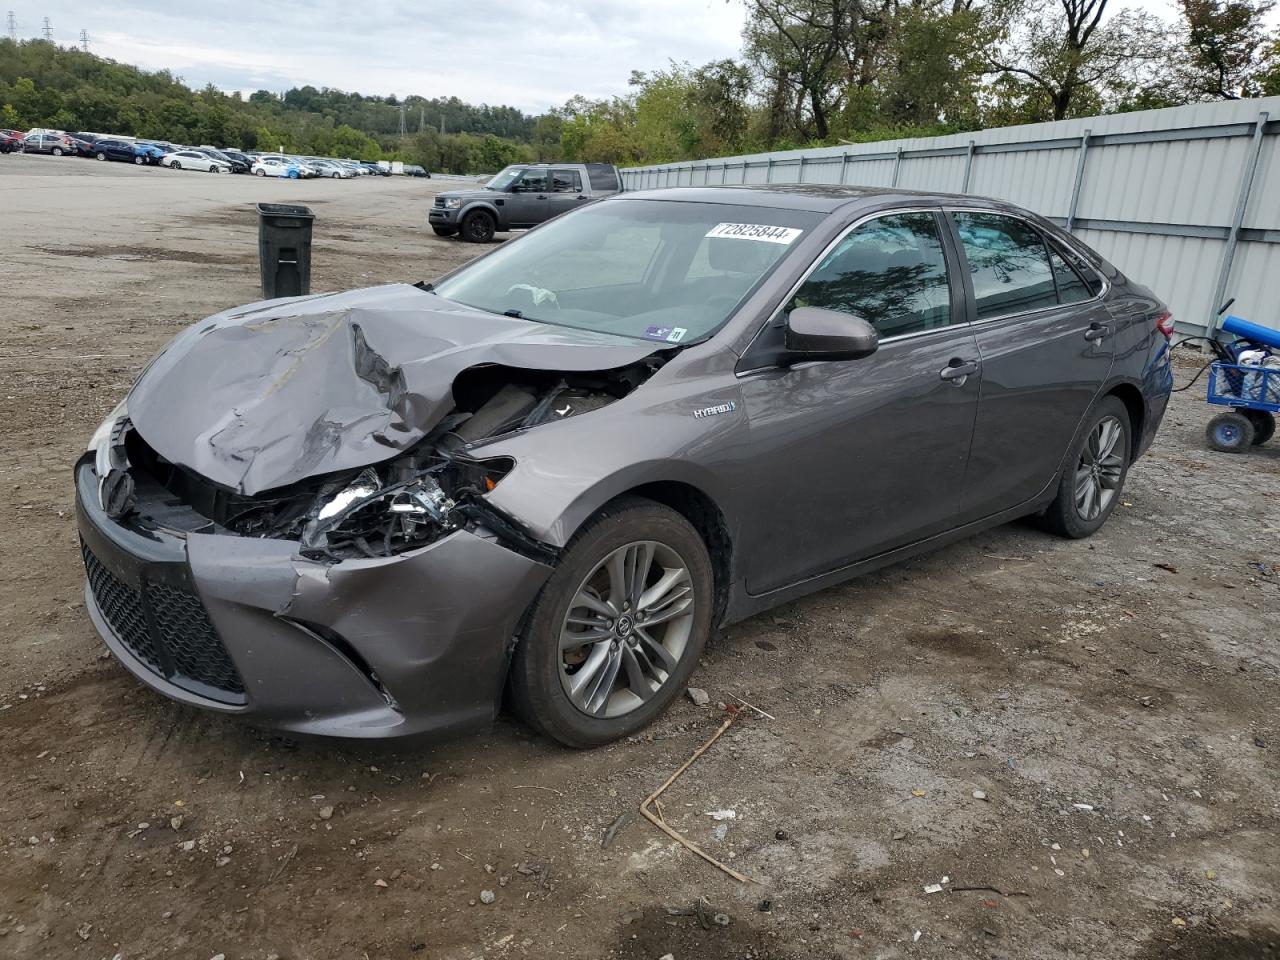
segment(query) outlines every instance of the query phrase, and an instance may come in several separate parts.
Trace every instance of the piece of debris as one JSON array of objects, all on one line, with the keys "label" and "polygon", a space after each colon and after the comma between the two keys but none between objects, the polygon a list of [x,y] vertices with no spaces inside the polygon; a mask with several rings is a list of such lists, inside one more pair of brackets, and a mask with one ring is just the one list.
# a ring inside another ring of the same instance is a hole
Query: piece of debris
[{"label": "piece of debris", "polygon": [[1157,562],[1153,564],[1154,567],[1174,574],[1178,573],[1177,567],[1172,564],[1164,562]]},{"label": "piece of debris", "polygon": [[196,840],[188,840],[182,842],[180,846],[183,852],[194,852],[196,845]]},{"label": "piece of debris", "polygon": [[983,927],[982,932],[987,936],[995,938],[999,936],[998,932],[992,928],[988,927]]},{"label": "piece of debris", "polygon": [[379,878],[374,881],[374,886],[382,888],[387,888],[388,884],[386,880],[381,878]]},{"label": "piece of debris", "polygon": [[985,791],[979,790],[974,790],[972,793],[972,797],[977,800],[984,801],[988,801],[988,796]]},{"label": "piece of debris", "polygon": [[911,791],[911,795],[916,798],[922,798],[927,795],[927,791],[920,789],[914,789]]},{"label": "piece of debris", "polygon": [[892,840],[896,841],[900,841],[906,839],[907,835],[905,831],[895,831],[892,835]]},{"label": "piece of debris", "polygon": [[766,898],[759,901],[757,908],[758,912],[766,913],[771,912],[773,904],[773,900]]},{"label": "piece of debris", "polygon": [[334,810],[334,805],[324,805],[319,808],[318,813],[319,819],[328,821],[333,816]]},{"label": "piece of debris", "polygon": [[93,928],[92,923],[85,922],[80,925],[76,931],[79,938],[83,941],[88,941],[91,935]]},{"label": "piece of debris", "polygon": [[602,837],[601,844],[601,849],[608,849],[614,841],[618,832],[632,819],[633,813],[629,811],[618,816],[606,829]]},{"label": "piece of debris", "polygon": [[184,817],[180,815],[170,818],[170,827],[175,831],[180,830],[184,821]]},{"label": "piece of debris", "polygon": [[916,930],[913,936],[913,942],[918,942],[922,935],[922,931]]},{"label": "piece of debris", "polygon": [[621,920],[624,925],[628,925],[640,921],[643,917],[642,911],[630,911],[623,914]]},{"label": "piece of debris", "polygon": [[727,866],[708,854],[666,823],[662,817],[660,804],[656,812],[649,807],[658,803],[658,798],[704,753],[725,733],[738,717],[737,712],[731,712],[727,718],[715,732],[655,791],[643,800],[640,806],[640,812],[649,822],[695,854],[740,882],[759,882]]},{"label": "piece of debris", "polygon": [[923,889],[925,894],[932,894],[941,893],[944,887],[940,884],[925,885]]},{"label": "piece of debris", "polygon": [[719,841],[724,840],[727,835],[728,827],[728,823],[721,823],[713,829],[712,834],[715,839]]},{"label": "piece of debris", "polygon": [[719,809],[721,810],[710,811],[706,812],[706,815],[717,821],[730,820],[736,819],[737,815],[735,810],[729,809]]},{"label": "piece of debris", "polygon": [[495,893],[491,890],[482,890],[480,894],[480,899],[483,904],[491,904],[495,901],[496,897]]},{"label": "piece of debris", "polygon": [[1088,812],[1092,811],[1095,809],[1093,805],[1085,803],[1073,803],[1073,807],[1078,810]]},{"label": "piece of debris", "polygon": [[775,839],[778,841],[785,841],[789,840],[789,836],[786,831],[780,829],[775,832]]},{"label": "piece of debris", "polygon": [[707,707],[710,703],[710,699],[709,695],[704,689],[695,687],[689,687],[686,692],[689,699],[698,707]]},{"label": "piece of debris", "polygon": [[1183,927],[1187,926],[1186,921],[1182,918],[1178,917],[1174,917],[1171,921],[1171,925],[1177,927]]}]

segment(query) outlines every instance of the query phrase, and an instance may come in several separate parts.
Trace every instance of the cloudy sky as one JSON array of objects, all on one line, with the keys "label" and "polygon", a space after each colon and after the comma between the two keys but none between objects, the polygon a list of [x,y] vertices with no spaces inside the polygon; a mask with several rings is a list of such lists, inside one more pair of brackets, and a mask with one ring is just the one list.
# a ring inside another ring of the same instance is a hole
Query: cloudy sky
[{"label": "cloudy sky", "polygon": [[671,59],[700,63],[738,54],[743,13],[739,0],[558,0],[470,0],[441,3],[430,0],[311,0],[302,4],[280,0],[198,3],[187,0],[119,0],[86,2],[12,0],[4,7],[15,11],[20,37],[39,37],[44,16],[49,16],[57,43],[76,44],[81,28],[89,31],[91,52],[151,69],[168,68],[196,88],[211,82],[226,90],[284,89],[307,83],[381,95],[457,96],[468,102],[506,103],[537,113],[578,93],[594,97],[624,92],[631,70],[662,67]]}]

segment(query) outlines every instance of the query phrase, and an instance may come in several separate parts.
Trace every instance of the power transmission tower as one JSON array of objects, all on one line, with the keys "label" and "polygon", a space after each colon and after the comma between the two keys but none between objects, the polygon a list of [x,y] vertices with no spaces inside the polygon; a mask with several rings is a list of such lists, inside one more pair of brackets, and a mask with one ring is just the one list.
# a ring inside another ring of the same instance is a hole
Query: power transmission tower
[{"label": "power transmission tower", "polygon": [[44,40],[49,43],[53,43],[53,33],[49,17],[44,17],[42,31]]},{"label": "power transmission tower", "polygon": [[17,37],[16,18],[13,10],[8,11],[7,21],[8,35],[10,40],[16,43],[17,41]]},{"label": "power transmission tower", "polygon": [[79,38],[84,52],[89,52],[89,37],[86,29],[81,29]]},{"label": "power transmission tower", "polygon": [[399,134],[402,138],[407,134],[406,123],[406,103],[402,101],[400,104],[399,115]]}]

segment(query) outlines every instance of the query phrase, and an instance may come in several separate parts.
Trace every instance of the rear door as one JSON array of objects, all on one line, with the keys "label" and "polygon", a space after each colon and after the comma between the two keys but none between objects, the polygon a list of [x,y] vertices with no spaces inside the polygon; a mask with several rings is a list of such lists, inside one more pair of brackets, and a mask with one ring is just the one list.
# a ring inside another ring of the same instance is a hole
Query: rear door
[{"label": "rear door", "polygon": [[547,213],[549,219],[587,202],[589,198],[585,191],[580,170],[567,169],[553,169],[550,174],[550,189]]},{"label": "rear door", "polygon": [[740,386],[750,422],[752,452],[742,469],[752,502],[744,555],[748,591],[756,596],[938,533],[955,525],[981,381],[974,335],[965,317],[956,259],[942,241],[946,227],[939,211],[928,209],[883,213],[854,226],[821,258],[784,308],[818,306],[861,315],[875,326],[882,340],[876,353],[860,360],[812,362],[783,367],[752,359],[785,333],[784,324],[774,323],[763,331],[745,357]]},{"label": "rear door", "polygon": [[965,291],[982,366],[982,388],[964,488],[960,521],[967,522],[1017,507],[1036,497],[1054,480],[1081,419],[1107,379],[1114,357],[1113,321],[1101,300],[1103,281],[1095,274],[1085,276],[1069,265],[1057,243],[1028,220],[1004,212],[953,210],[948,215],[964,265]]}]

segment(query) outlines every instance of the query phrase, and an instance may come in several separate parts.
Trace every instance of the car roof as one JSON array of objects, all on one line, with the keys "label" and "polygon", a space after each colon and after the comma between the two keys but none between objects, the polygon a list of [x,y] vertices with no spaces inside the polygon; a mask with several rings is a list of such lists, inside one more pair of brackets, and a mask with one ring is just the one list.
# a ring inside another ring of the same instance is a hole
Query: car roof
[{"label": "car roof", "polygon": [[761,184],[656,188],[618,194],[615,198],[654,199],[673,201],[730,204],[828,213],[847,207],[891,206],[896,204],[965,205],[1022,211],[1013,205],[972,195],[941,193],[866,186],[812,183],[808,184]]}]

